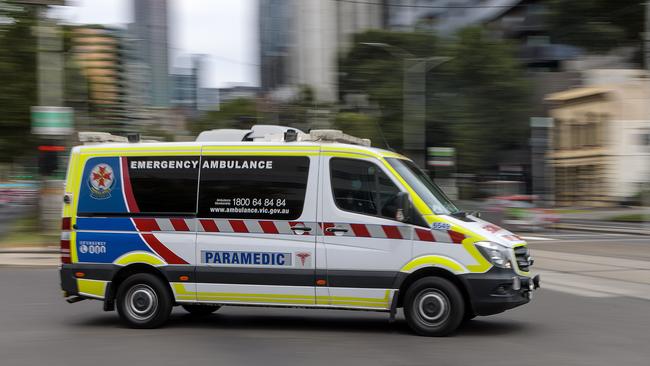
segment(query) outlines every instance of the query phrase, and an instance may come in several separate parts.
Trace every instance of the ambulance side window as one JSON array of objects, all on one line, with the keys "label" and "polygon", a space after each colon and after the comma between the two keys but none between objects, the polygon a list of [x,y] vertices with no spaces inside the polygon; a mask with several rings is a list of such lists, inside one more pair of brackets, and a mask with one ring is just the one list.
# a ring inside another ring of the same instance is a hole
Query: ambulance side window
[{"label": "ambulance side window", "polygon": [[214,218],[258,219],[273,220],[295,220],[301,216],[304,204],[309,170],[310,158],[303,156],[204,156],[201,165],[198,212],[199,217]]},{"label": "ambulance side window", "polygon": [[169,156],[148,156],[146,157],[127,157],[128,171],[134,199],[138,206],[140,213],[158,213],[173,214],[194,215],[196,211],[196,197],[199,157]]},{"label": "ambulance side window", "polygon": [[395,221],[397,210],[397,196],[400,191],[385,173],[373,163],[361,160],[341,158],[331,158],[330,163],[330,173],[332,194],[337,207],[342,210],[363,214],[382,217]]},{"label": "ambulance side window", "polygon": [[118,216],[149,215],[153,216],[162,215],[172,216],[176,215],[193,216],[196,212],[196,199],[200,156],[131,156],[127,157],[113,156],[89,158],[84,167],[80,189],[77,213],[80,216],[109,215]]}]

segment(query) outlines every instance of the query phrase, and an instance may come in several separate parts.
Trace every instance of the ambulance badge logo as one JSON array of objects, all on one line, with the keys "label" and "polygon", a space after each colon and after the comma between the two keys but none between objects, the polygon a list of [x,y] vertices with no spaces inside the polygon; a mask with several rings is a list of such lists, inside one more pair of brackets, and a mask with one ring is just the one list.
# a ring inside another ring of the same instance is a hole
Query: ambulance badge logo
[{"label": "ambulance badge logo", "polygon": [[309,266],[311,265],[311,261],[310,260],[311,254],[307,252],[298,252],[300,253],[296,253],[296,257],[298,258],[300,263],[302,267]]},{"label": "ambulance badge logo", "polygon": [[115,179],[113,169],[107,164],[97,164],[91,171],[88,181],[90,189],[90,196],[96,199],[106,199],[110,197],[110,193],[115,183]]}]

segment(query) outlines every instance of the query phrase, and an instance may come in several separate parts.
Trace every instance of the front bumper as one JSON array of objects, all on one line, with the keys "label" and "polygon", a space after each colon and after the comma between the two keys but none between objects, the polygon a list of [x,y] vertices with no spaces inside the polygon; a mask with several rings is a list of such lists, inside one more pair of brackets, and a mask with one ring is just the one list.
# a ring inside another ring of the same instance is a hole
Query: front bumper
[{"label": "front bumper", "polygon": [[516,275],[512,270],[493,268],[489,271],[482,274],[467,274],[459,276],[468,291],[469,298],[474,314],[483,316],[500,313],[504,311],[527,303],[532,299],[533,291],[539,287],[540,281],[539,275],[532,277]]}]

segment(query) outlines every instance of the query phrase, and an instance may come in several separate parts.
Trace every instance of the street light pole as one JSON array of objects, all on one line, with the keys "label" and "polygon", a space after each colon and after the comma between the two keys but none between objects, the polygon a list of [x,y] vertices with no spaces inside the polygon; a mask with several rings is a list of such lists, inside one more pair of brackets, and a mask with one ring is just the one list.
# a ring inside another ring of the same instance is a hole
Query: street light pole
[{"label": "street light pole", "polygon": [[403,59],[403,147],[405,154],[411,158],[419,167],[426,168],[426,76],[428,71],[452,59],[448,57],[418,57],[403,49],[386,43],[362,42],[363,45],[374,47],[383,48],[394,56]]}]

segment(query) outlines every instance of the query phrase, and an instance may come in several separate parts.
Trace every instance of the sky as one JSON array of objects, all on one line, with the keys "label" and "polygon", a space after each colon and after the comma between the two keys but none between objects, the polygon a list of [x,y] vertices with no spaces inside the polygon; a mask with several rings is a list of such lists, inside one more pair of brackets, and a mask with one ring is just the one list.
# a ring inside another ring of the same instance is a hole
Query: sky
[{"label": "sky", "polygon": [[[190,63],[188,54],[205,54],[204,63],[206,69],[205,76],[201,83],[201,87],[226,87],[232,84],[258,85],[258,65],[256,8],[257,0],[169,0],[169,19],[170,67],[188,67]],[[71,23],[86,24],[101,24],[125,27],[133,19],[132,0],[67,0],[67,6],[56,11],[57,16]]]}]

